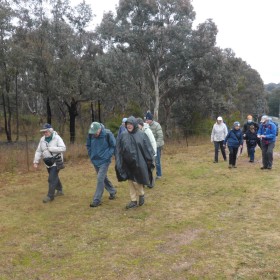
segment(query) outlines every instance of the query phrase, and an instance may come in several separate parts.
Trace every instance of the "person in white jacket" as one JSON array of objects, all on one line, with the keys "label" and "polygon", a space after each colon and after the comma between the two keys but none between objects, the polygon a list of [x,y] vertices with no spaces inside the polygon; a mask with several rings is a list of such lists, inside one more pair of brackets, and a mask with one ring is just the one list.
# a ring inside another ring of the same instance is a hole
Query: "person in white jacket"
[{"label": "person in white jacket", "polygon": [[224,161],[227,161],[225,149],[223,145],[224,140],[226,137],[228,133],[228,130],[226,125],[223,121],[223,119],[220,115],[217,119],[216,123],[213,126],[212,132],[211,135],[211,142],[214,142],[215,152],[214,159],[213,163],[218,163],[218,157],[219,147],[221,151]]},{"label": "person in white jacket", "polygon": [[[66,147],[63,140],[53,128],[49,123],[45,123],[40,131],[45,134],[41,138],[38,146],[36,150],[33,162],[34,168],[37,169],[41,158],[42,158],[46,166],[49,175],[48,179],[49,187],[47,197],[46,195],[43,199],[44,204],[53,200],[55,196],[59,196],[64,195],[62,185],[60,179],[58,175],[59,171],[59,163],[63,163],[63,155],[62,153],[66,151]],[[57,162],[53,161],[53,157],[58,157]],[[55,194],[55,189],[57,191]]]}]

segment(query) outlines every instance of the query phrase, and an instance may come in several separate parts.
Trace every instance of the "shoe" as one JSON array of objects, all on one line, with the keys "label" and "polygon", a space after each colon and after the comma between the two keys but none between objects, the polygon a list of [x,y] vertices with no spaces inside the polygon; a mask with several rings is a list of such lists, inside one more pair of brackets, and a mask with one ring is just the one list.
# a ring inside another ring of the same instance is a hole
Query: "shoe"
[{"label": "shoe", "polygon": [[219,162],[214,160],[213,163],[217,163]]},{"label": "shoe", "polygon": [[231,169],[233,166],[231,164],[227,167]]},{"label": "shoe", "polygon": [[161,176],[156,176],[155,180],[156,179],[157,180],[161,179]]},{"label": "shoe", "polygon": [[249,160],[250,163],[253,163],[255,161],[253,160]]},{"label": "shoe", "polygon": [[233,168],[237,168],[237,166],[235,165],[233,165]]},{"label": "shoe", "polygon": [[265,166],[261,167],[260,169],[265,170],[263,169],[267,169],[267,167],[263,167]]},{"label": "shoe", "polygon": [[116,197],[117,192],[116,190],[114,194],[112,194],[110,193],[109,199],[112,200],[114,200]]},{"label": "shoe", "polygon": [[271,167],[267,167],[267,169],[271,170],[273,168]]},{"label": "shoe", "polygon": [[137,201],[132,201],[126,205],[126,209],[136,208],[138,205],[137,206]]},{"label": "shoe", "polygon": [[57,190],[54,196],[56,197],[59,196],[63,196],[64,194],[65,193],[61,190],[62,191]]},{"label": "shoe", "polygon": [[142,206],[144,204],[145,200],[144,195],[140,195],[139,198],[139,206]]},{"label": "shoe", "polygon": [[47,196],[43,198],[43,203],[47,203],[52,201],[55,199],[53,198],[49,198],[51,197]]},{"label": "shoe", "polygon": [[101,201],[93,201],[90,205],[90,207],[97,207],[101,205],[102,204]]}]

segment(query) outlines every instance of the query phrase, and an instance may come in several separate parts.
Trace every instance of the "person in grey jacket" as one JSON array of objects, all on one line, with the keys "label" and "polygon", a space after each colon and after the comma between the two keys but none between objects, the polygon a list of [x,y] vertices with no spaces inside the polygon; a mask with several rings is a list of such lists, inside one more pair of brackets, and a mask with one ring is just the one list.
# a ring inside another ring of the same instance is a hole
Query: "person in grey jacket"
[{"label": "person in grey jacket", "polygon": [[152,131],[155,138],[157,144],[156,161],[156,179],[161,179],[162,175],[161,160],[161,152],[162,148],[164,145],[164,138],[162,129],[161,125],[157,122],[153,120],[153,115],[148,111],[145,118],[146,122],[147,123],[148,123],[150,128]]},{"label": "person in grey jacket", "polygon": [[217,119],[216,123],[213,126],[211,136],[211,142],[214,142],[215,153],[214,156],[214,163],[218,163],[218,153],[220,148],[224,161],[227,161],[225,149],[223,145],[224,143],[224,141],[228,133],[228,131],[227,127],[223,121],[223,119],[220,115]]},{"label": "person in grey jacket", "polygon": [[[40,131],[45,134],[41,138],[38,146],[36,150],[33,162],[34,168],[37,169],[41,158],[44,160],[49,175],[48,180],[49,184],[48,193],[43,199],[43,203],[47,203],[53,200],[55,196],[60,196],[64,194],[62,185],[59,176],[59,171],[58,164],[52,161],[53,157],[59,156],[59,160],[63,162],[63,152],[67,151],[63,140],[53,128],[49,123],[45,123]],[[55,194],[55,189],[57,191]]]}]

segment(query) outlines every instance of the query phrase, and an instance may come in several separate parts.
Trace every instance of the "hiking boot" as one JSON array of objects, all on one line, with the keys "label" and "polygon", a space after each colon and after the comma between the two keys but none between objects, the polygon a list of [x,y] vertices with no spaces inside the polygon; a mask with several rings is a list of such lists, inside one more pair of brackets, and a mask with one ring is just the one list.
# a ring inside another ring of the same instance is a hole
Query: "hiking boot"
[{"label": "hiking boot", "polygon": [[264,167],[264,166],[259,169],[263,170],[268,168],[266,167]]},{"label": "hiking boot", "polygon": [[227,167],[231,169],[233,166],[231,164]]},{"label": "hiking boot", "polygon": [[217,163],[219,162],[214,160],[213,163]]},{"label": "hiking boot", "polygon": [[112,194],[110,193],[109,199],[112,200],[113,200],[117,197],[116,196],[117,191],[116,190],[114,194]]},{"label": "hiking boot", "polygon": [[235,165],[233,165],[233,168],[237,168],[237,166]]},{"label": "hiking boot", "polygon": [[137,201],[132,201],[126,205],[126,209],[136,208],[138,205],[137,206]]},{"label": "hiking boot", "polygon": [[144,203],[145,202],[144,195],[140,195],[139,198],[139,206],[142,206]]},{"label": "hiking boot", "polygon": [[43,203],[47,203],[52,201],[55,199],[53,198],[48,197],[50,196],[45,196],[43,199]]},{"label": "hiking boot", "polygon": [[65,193],[61,190],[59,190],[61,191],[57,190],[54,196],[56,197],[59,196],[63,196],[64,194]]},{"label": "hiking boot", "polygon": [[161,179],[161,176],[156,176],[155,180],[156,179],[157,180]]},{"label": "hiking boot", "polygon": [[101,201],[93,201],[90,205],[90,207],[97,207],[101,205],[102,204]]}]

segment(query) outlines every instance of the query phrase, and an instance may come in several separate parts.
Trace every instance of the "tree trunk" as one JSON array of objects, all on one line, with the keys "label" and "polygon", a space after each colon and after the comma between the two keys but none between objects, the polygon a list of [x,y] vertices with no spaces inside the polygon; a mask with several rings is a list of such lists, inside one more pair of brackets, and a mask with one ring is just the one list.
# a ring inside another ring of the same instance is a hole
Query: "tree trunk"
[{"label": "tree trunk", "polygon": [[18,104],[18,71],[16,72],[15,83],[15,101],[16,109],[15,107],[16,113],[16,141],[20,140],[19,139],[19,116],[18,109],[19,111]]},{"label": "tree trunk", "polygon": [[93,102],[91,102],[91,119],[93,123],[95,120],[94,106]]},{"label": "tree trunk", "polygon": [[52,120],[52,117],[51,110],[49,97],[47,97],[47,105],[46,103],[47,109],[47,123],[51,124]]},{"label": "tree trunk", "polygon": [[77,106],[78,102],[73,98],[71,100],[70,106],[65,100],[64,104],[65,103],[68,109],[70,121],[70,143],[73,144],[75,143],[75,122],[77,115],[78,117]]}]

